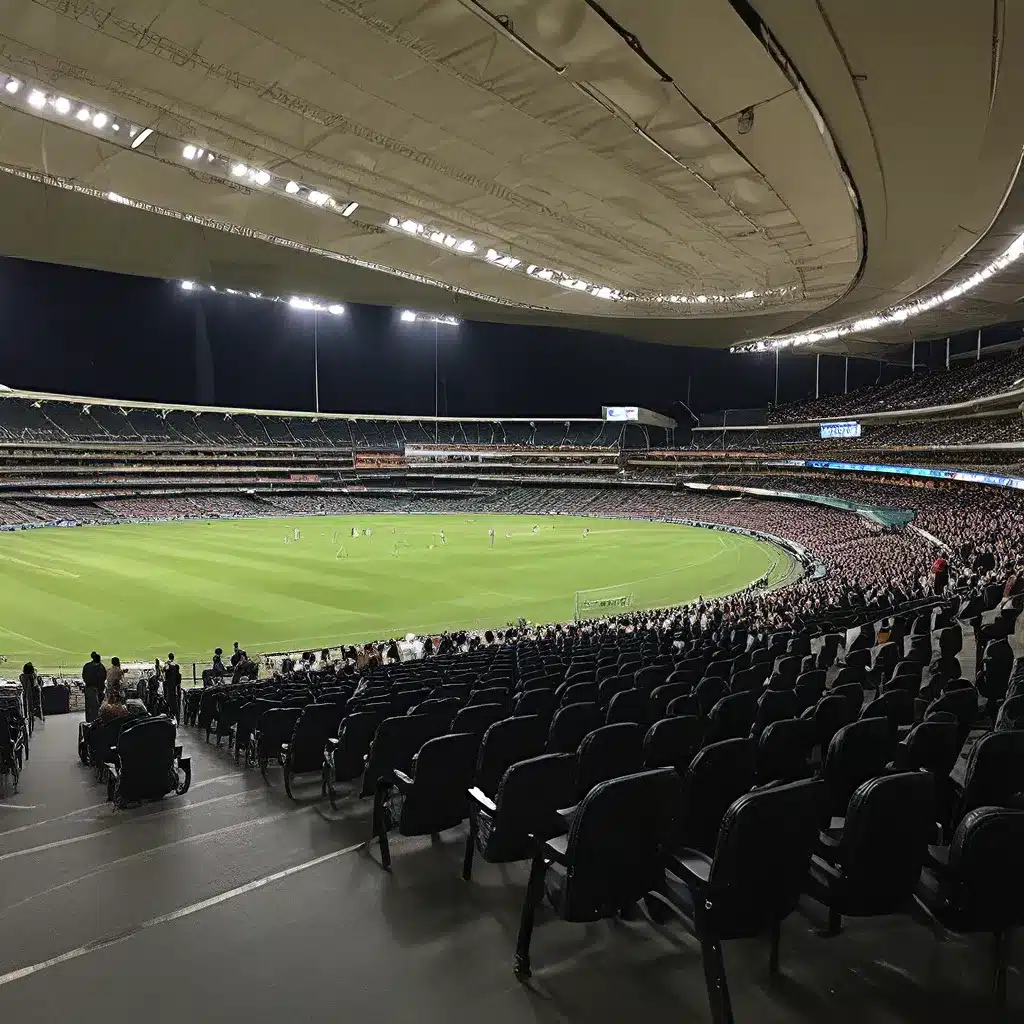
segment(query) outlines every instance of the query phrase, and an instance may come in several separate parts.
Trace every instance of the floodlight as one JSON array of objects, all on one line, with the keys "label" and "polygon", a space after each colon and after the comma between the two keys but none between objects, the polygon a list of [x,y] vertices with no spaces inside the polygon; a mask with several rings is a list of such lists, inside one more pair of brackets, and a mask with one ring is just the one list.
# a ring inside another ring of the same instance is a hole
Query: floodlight
[{"label": "floodlight", "polygon": [[415,322],[417,319],[417,314],[413,311],[407,310],[403,310],[400,319],[404,322]]},{"label": "floodlight", "polygon": [[261,186],[265,186],[270,183],[271,177],[270,173],[264,170],[260,170],[256,172],[254,179],[256,183]]},{"label": "floodlight", "polygon": [[40,109],[46,105],[46,97],[45,93],[38,89],[34,89],[29,94],[27,98],[29,105],[36,109]]},{"label": "floodlight", "polygon": [[285,187],[286,193],[293,195],[300,191],[300,187],[298,183],[294,181],[288,181]]},{"label": "floodlight", "polygon": [[546,280],[551,280],[553,276],[553,272],[549,269],[543,269],[537,272],[537,276],[539,279]]},{"label": "floodlight", "polygon": [[345,309],[344,305],[338,304],[332,304],[327,307],[328,312],[336,316],[344,315]]},{"label": "floodlight", "polygon": [[146,141],[152,133],[153,129],[151,128],[145,128],[135,136],[131,144],[132,150],[136,149]]},{"label": "floodlight", "polygon": [[79,121],[84,122],[89,120],[91,115],[88,109],[82,106],[76,114],[76,117]]},{"label": "floodlight", "polygon": [[431,241],[437,244],[443,244],[445,236],[443,232],[439,231],[434,231],[429,236]]},{"label": "floodlight", "polygon": [[460,242],[456,247],[457,251],[465,253],[472,253],[476,251],[477,245],[471,240],[466,239]]},{"label": "floodlight", "polygon": [[69,113],[71,108],[71,102],[65,97],[58,97],[54,102],[54,107],[57,112],[62,115],[65,115]]},{"label": "floodlight", "polygon": [[310,203],[317,206],[322,206],[327,203],[330,197],[325,193],[313,190],[308,194],[307,198]]},{"label": "floodlight", "polygon": [[11,78],[7,81],[5,88],[8,93],[12,95],[16,94],[20,89],[22,84],[19,80]]},{"label": "floodlight", "polygon": [[234,163],[231,168],[231,174],[236,177],[242,177],[246,174],[248,169],[246,165],[242,163]]},{"label": "floodlight", "polygon": [[197,152],[197,147],[190,144],[184,147],[182,154],[185,160],[192,160],[196,158]]},{"label": "floodlight", "polygon": [[107,114],[100,112],[93,115],[92,122],[93,126],[97,129],[101,129],[105,127],[109,119]]},{"label": "floodlight", "polygon": [[413,220],[409,219],[402,222],[401,226],[403,230],[409,233],[414,234],[420,233],[423,229],[422,225]]},{"label": "floodlight", "polygon": [[488,262],[493,262],[499,259],[500,254],[495,250],[493,248],[489,248],[486,253],[485,258]]},{"label": "floodlight", "polygon": [[452,248],[456,246],[457,240],[454,236],[449,235],[445,235],[443,242],[446,247]]},{"label": "floodlight", "polygon": [[348,203],[342,211],[342,216],[347,217],[351,216],[359,206],[358,202],[353,201]]},{"label": "floodlight", "polygon": [[193,281],[187,280],[181,281],[181,288],[186,291],[190,291],[194,289],[195,285]]},{"label": "floodlight", "polygon": [[393,228],[396,228],[400,226],[400,223],[398,218],[394,216],[390,216],[388,221],[388,225]]}]

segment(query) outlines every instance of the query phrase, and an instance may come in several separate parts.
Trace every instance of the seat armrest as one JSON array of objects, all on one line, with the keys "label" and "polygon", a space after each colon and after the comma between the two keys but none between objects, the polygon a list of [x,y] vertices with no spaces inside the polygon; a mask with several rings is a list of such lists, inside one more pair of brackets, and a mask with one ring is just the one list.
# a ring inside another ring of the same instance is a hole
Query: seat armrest
[{"label": "seat armrest", "polygon": [[414,786],[414,780],[404,772],[398,769],[394,769],[393,773],[395,781],[399,789],[405,792]]},{"label": "seat armrest", "polygon": [[830,851],[837,850],[841,844],[842,834],[842,829],[838,830],[825,830],[819,831],[818,841],[820,846]]},{"label": "seat armrest", "polygon": [[546,840],[543,845],[542,850],[543,854],[550,859],[562,865],[567,865],[567,858],[568,834]]},{"label": "seat armrest", "polygon": [[340,739],[336,737],[328,738],[325,749],[327,748],[336,749],[340,742]]},{"label": "seat armrest", "polygon": [[713,863],[713,859],[701,851],[689,848],[684,849],[671,856],[667,865],[669,872],[678,877],[685,883],[691,886],[701,886],[706,885],[709,879]]},{"label": "seat armrest", "polygon": [[115,781],[119,778],[119,769],[115,762],[104,762],[104,768]]},{"label": "seat armrest", "polygon": [[928,845],[925,861],[925,866],[932,869],[941,878],[948,870],[950,851],[950,847],[941,845]]},{"label": "seat armrest", "polygon": [[493,813],[497,810],[496,803],[492,800],[477,787],[469,789],[469,796],[471,800],[476,802],[481,808],[489,812]]},{"label": "seat armrest", "polygon": [[556,809],[555,814],[561,821],[567,834],[571,829],[575,815],[579,806],[578,804],[567,808]]}]

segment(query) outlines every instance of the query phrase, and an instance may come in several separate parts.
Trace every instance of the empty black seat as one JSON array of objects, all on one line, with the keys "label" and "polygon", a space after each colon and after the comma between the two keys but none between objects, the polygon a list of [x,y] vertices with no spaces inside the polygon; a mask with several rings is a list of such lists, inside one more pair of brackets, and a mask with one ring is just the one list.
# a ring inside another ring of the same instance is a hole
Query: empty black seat
[{"label": "empty black seat", "polygon": [[772,723],[785,719],[796,718],[800,710],[799,701],[794,690],[767,690],[760,697],[757,704],[756,711],[750,734],[753,739],[757,740],[766,727]]},{"label": "empty black seat", "polygon": [[597,703],[603,708],[607,709],[613,698],[619,693],[633,689],[633,675],[618,675],[609,678],[600,683],[598,689]]},{"label": "empty black seat", "polygon": [[487,729],[495,723],[509,717],[507,707],[501,704],[485,704],[468,705],[458,712],[452,721],[449,731],[453,733],[471,733],[476,736],[478,742],[482,739]]},{"label": "empty black seat", "polygon": [[864,691],[862,686],[858,683],[847,683],[834,686],[828,692],[830,696],[841,696],[851,701],[856,707],[858,715],[862,707],[864,699]]},{"label": "empty black seat", "polygon": [[800,711],[815,705],[820,698],[824,695],[826,682],[826,672],[822,669],[802,673],[797,677],[795,691]]},{"label": "empty black seat", "polygon": [[694,695],[700,708],[700,712],[703,717],[707,716],[716,703],[729,693],[725,680],[715,677],[706,677],[700,681],[694,691]]},{"label": "empty black seat", "polygon": [[[430,739],[417,752],[412,776],[400,769],[394,769],[392,781],[382,780],[375,793],[374,818],[383,867],[390,870],[391,860],[388,839],[389,827],[395,827],[403,836],[434,835],[460,824],[468,814],[468,794],[474,773],[479,742],[473,733],[454,733]],[[389,822],[388,793],[392,785],[405,797],[396,823]]]},{"label": "empty black seat", "polygon": [[671,809],[678,799],[679,778],[672,769],[660,769],[606,781],[593,788],[577,809],[569,834],[542,843],[535,853],[525,894],[515,961],[515,975],[522,980],[531,974],[530,947],[537,905],[546,898],[562,921],[585,923],[607,918],[644,897],[661,883],[664,871],[665,846],[672,829]]},{"label": "empty black seat", "polygon": [[554,691],[550,689],[525,690],[516,700],[513,707],[513,714],[517,716],[540,716],[550,720],[557,705]]},{"label": "empty black seat", "polygon": [[906,908],[920,875],[934,821],[935,799],[933,777],[926,772],[907,772],[869,779],[857,788],[849,802],[845,826],[838,844],[827,859],[814,854],[806,892],[829,909],[829,933],[840,931],[842,915],[865,916],[896,913]]},{"label": "empty black seat", "polygon": [[828,695],[822,698],[815,707],[810,716],[815,728],[816,742],[821,748],[823,758],[835,734],[839,729],[857,719],[861,705],[845,697]]},{"label": "empty black seat", "polygon": [[604,716],[597,703],[582,703],[563,706],[553,716],[550,727],[547,746],[547,753],[575,753],[586,735],[604,724]]},{"label": "empty black seat", "polygon": [[324,783],[333,809],[337,807],[336,782],[356,779],[363,773],[367,757],[378,726],[385,716],[382,711],[361,711],[347,715],[342,722],[335,740],[328,739],[324,752]]},{"label": "empty black seat", "polygon": [[605,780],[635,773],[641,764],[643,734],[639,726],[631,722],[602,726],[588,734],[581,743],[577,753],[577,798],[581,800],[595,786]]},{"label": "empty black seat", "polygon": [[379,723],[367,757],[360,797],[366,797],[375,794],[378,784],[382,779],[390,784],[395,768],[408,773],[414,756],[423,744],[428,740],[447,732],[447,726],[433,716],[416,714],[386,718]]},{"label": "empty black seat", "polygon": [[975,742],[969,753],[964,778],[962,795],[950,825],[954,827],[971,811],[981,806],[1008,806],[1018,803],[1024,793],[1024,731],[1004,731],[985,734]]},{"label": "empty black seat", "polygon": [[650,703],[647,694],[638,689],[628,689],[615,694],[608,707],[606,717],[606,723],[610,725],[618,723],[632,723],[646,727],[650,719]]},{"label": "empty black seat", "polygon": [[812,721],[796,718],[792,718],[771,722],[761,733],[757,743],[756,760],[756,781],[760,786],[773,782],[788,782],[807,777],[811,772],[809,761],[817,739]]},{"label": "empty black seat", "polygon": [[162,716],[137,719],[126,724],[117,738],[116,754],[106,762],[108,778],[108,797],[118,808],[144,800],[159,800],[171,792],[182,794],[188,790],[191,778],[190,758],[181,757],[181,748],[175,745],[176,727],[169,718]]},{"label": "empty black seat", "polygon": [[591,682],[568,685],[564,685],[555,692],[560,706],[564,706],[574,703],[596,703],[598,695],[598,684]]},{"label": "empty black seat", "polygon": [[861,710],[860,718],[884,717],[889,720],[892,731],[897,734],[900,727],[912,724],[914,717],[914,695],[906,690],[894,689],[886,691],[867,703]]},{"label": "empty black seat", "polygon": [[822,776],[829,790],[829,811],[832,816],[844,817],[852,795],[863,782],[886,773],[886,767],[894,753],[896,739],[886,718],[870,718],[851,723],[838,730],[829,745],[822,768]]},{"label": "empty black seat", "polygon": [[680,916],[700,942],[712,1018],[716,1023],[733,1021],[721,945],[724,940],[750,937],[767,932],[771,935],[770,973],[777,974],[779,963],[780,923],[796,908],[805,883],[812,855],[823,787],[818,781],[807,780],[748,793],[734,801],[724,816],[712,857],[701,851],[686,850],[671,858],[662,900]]},{"label": "empty black seat", "polygon": [[756,691],[745,691],[740,693],[725,695],[710,709],[706,729],[706,739],[710,742],[743,737],[749,734],[757,711],[758,695]]},{"label": "empty black seat", "polygon": [[506,770],[493,797],[478,786],[470,790],[470,828],[466,843],[462,878],[470,880],[474,851],[478,849],[486,862],[503,863],[526,859],[532,855],[535,845],[529,837],[545,840],[564,832],[564,819],[556,812],[572,805],[576,799],[577,758],[571,754],[547,754],[515,762]]},{"label": "empty black seat", "polygon": [[496,704],[506,708],[510,706],[510,690],[506,687],[487,687],[472,692],[466,706],[472,706]]},{"label": "empty black seat", "polygon": [[694,757],[682,779],[682,793],[674,831],[673,844],[675,848],[694,848],[710,854],[713,850],[724,814],[733,801],[753,787],[755,780],[755,744],[748,738],[725,740],[706,746]]},{"label": "empty black seat", "polygon": [[652,690],[649,699],[652,709],[652,716],[656,720],[666,716],[669,704],[677,697],[688,695],[692,689],[692,684],[686,683],[666,683]]},{"label": "empty black seat", "polygon": [[661,719],[652,725],[645,736],[643,746],[643,769],[648,770],[663,767],[673,767],[682,777],[700,747],[703,733],[702,722],[694,716],[677,716]]},{"label": "empty black seat", "polygon": [[673,698],[668,705],[666,711],[669,716],[681,716],[696,717],[702,719],[705,717],[701,710],[700,704],[695,695],[690,694],[686,694]]},{"label": "empty black seat", "polygon": [[[291,780],[294,775],[317,771],[322,773],[324,752],[328,739],[337,734],[344,709],[343,704],[308,704],[298,718],[287,743],[282,744],[280,758],[283,770],[286,793],[292,799]],[[321,796],[326,795],[326,780],[322,779]]]},{"label": "empty black seat", "polygon": [[542,716],[516,716],[495,722],[485,731],[480,747],[473,784],[489,797],[493,797],[506,771],[517,762],[538,756],[544,752],[548,733],[548,723]]},{"label": "empty black seat", "polygon": [[998,1003],[1005,1002],[1011,930],[1024,923],[1024,873],[1020,870],[1024,853],[1024,811],[982,806],[972,811],[960,822],[954,835],[947,864],[940,872],[927,869],[923,872],[916,892],[918,900],[943,927],[962,933],[986,931],[994,933],[993,988]]},{"label": "empty black seat", "polygon": [[269,765],[272,758],[280,763],[282,747],[290,738],[296,722],[304,710],[304,706],[270,708],[260,716],[258,732],[256,736],[256,758],[261,774],[266,778]]}]

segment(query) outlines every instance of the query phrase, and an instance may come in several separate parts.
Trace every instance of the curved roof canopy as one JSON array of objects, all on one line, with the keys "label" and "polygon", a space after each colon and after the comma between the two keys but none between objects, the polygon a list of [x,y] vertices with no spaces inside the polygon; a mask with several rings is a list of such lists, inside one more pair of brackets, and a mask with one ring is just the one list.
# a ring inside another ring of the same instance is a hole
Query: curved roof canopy
[{"label": "curved roof canopy", "polygon": [[992,0],[931,0],[926,19],[914,3],[774,0],[296,0],[4,0],[0,54],[0,251],[13,255],[275,293],[401,306],[477,319],[585,327],[661,342],[727,345],[867,314],[903,300],[951,273],[996,224],[996,238],[1012,237],[1015,224],[996,223],[1015,179],[1024,137],[1016,104],[1024,79],[1024,10]]}]

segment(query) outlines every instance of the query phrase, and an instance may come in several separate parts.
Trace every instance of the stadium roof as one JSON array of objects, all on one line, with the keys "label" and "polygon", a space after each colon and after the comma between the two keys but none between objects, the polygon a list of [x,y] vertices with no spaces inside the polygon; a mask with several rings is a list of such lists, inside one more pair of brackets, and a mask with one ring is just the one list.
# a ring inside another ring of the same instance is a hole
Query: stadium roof
[{"label": "stadium roof", "polygon": [[819,346],[860,355],[877,346],[1017,318],[1024,273],[1006,266],[935,306],[888,323],[874,314],[914,296],[949,290],[1011,245],[1024,228],[1024,187],[1014,187],[1024,141],[1018,101],[1024,81],[1024,9],[992,0],[933,0],[928,5],[822,0],[812,5],[783,0],[560,0],[151,0],[4,0],[0,58],[0,249],[9,255],[284,294],[398,306],[474,319],[597,329],[650,341],[721,346],[851,320],[856,330],[813,338]]}]

